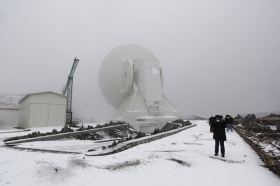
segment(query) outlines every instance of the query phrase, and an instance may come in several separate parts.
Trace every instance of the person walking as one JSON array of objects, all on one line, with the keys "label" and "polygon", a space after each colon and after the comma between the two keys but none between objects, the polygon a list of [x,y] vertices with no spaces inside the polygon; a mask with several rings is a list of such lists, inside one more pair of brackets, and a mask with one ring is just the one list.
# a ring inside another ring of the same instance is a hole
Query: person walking
[{"label": "person walking", "polygon": [[222,157],[225,157],[225,152],[224,141],[226,141],[226,134],[225,130],[226,126],[225,122],[223,121],[221,116],[220,115],[216,115],[215,118],[213,125],[212,123],[212,128],[214,128],[213,139],[215,139],[215,156],[217,156],[219,151],[219,144],[221,147],[221,151]]},{"label": "person walking", "polygon": [[232,133],[233,131],[232,125],[233,123],[233,119],[230,115],[226,115],[225,121],[227,126],[227,130],[229,133],[230,129]]}]

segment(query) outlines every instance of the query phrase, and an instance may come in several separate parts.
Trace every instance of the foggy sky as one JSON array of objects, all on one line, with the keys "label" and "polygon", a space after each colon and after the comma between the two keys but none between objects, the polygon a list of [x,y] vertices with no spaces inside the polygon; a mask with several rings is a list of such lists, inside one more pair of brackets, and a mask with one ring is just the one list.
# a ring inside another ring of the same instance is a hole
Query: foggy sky
[{"label": "foggy sky", "polygon": [[36,92],[50,91],[61,93],[63,87],[66,83],[75,56],[80,60],[74,75],[73,96],[72,110],[79,116],[86,120],[94,117],[98,121],[105,121],[110,119],[116,110],[106,102],[101,93],[98,83],[98,74],[101,63],[107,54],[116,47],[128,44],[134,44],[145,48],[155,55],[162,66],[164,74],[164,82],[163,93],[184,116],[195,114],[204,117],[209,117],[214,114],[232,114],[258,112],[280,111],[280,83],[280,1],[270,0],[235,0],[229,1],[217,0],[213,1],[203,0],[199,1],[175,0],[96,0],[89,1],[59,0],[31,1],[1,0],[0,5],[0,94],[24,94]]}]

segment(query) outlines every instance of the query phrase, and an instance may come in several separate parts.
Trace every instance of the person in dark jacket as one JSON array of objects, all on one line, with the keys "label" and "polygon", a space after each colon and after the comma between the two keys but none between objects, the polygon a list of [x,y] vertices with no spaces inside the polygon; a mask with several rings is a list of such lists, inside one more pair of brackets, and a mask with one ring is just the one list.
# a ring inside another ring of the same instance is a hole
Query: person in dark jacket
[{"label": "person in dark jacket", "polygon": [[227,126],[227,129],[228,133],[230,129],[232,133],[233,131],[232,126],[233,122],[233,118],[229,115],[226,115],[225,121]]},{"label": "person in dark jacket", "polygon": [[214,116],[212,115],[209,119],[210,132],[214,132],[211,130],[211,126],[214,122]]},{"label": "person in dark jacket", "polygon": [[215,139],[215,156],[217,156],[219,151],[219,144],[221,147],[221,151],[222,157],[225,157],[225,152],[224,141],[226,141],[226,134],[225,130],[226,126],[225,122],[223,121],[221,116],[216,114],[214,123],[212,124],[212,128],[214,128],[213,139]]}]

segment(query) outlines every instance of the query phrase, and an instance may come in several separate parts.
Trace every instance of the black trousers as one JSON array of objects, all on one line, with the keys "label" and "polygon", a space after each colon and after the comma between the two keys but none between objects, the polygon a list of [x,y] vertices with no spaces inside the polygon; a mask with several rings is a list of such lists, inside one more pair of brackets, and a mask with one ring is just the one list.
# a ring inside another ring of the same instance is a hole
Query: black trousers
[{"label": "black trousers", "polygon": [[219,143],[221,147],[221,154],[224,155],[225,155],[225,152],[224,141],[222,140],[215,139],[215,154],[218,154],[219,150]]}]

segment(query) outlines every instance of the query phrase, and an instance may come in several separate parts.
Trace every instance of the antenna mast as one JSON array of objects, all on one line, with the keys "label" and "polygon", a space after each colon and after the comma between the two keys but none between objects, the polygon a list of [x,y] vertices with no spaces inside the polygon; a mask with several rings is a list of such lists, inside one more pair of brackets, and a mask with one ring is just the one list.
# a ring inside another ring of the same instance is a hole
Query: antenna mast
[{"label": "antenna mast", "polygon": [[65,87],[64,88],[62,94],[65,95],[67,91],[67,98],[66,115],[66,124],[70,124],[71,126],[72,122],[72,113],[71,109],[72,105],[72,98],[73,82],[73,77],[74,73],[79,61],[79,59],[75,58],[73,63],[72,68],[68,77],[68,80]]}]

